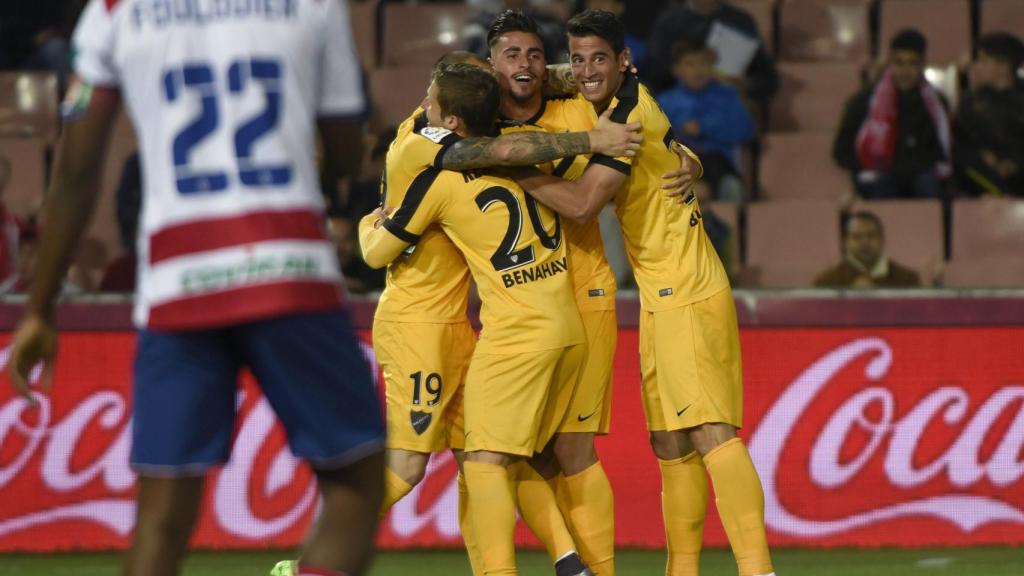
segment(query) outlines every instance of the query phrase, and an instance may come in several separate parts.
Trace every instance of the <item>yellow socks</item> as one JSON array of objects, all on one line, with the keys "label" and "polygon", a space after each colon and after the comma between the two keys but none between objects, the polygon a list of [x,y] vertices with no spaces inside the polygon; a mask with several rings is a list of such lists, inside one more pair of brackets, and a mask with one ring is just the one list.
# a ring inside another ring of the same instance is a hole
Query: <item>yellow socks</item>
[{"label": "yellow socks", "polygon": [[516,575],[515,559],[514,534],[516,519],[513,481],[506,467],[483,462],[467,461],[462,465],[468,488],[469,516],[483,560],[485,576]]},{"label": "yellow socks", "polygon": [[746,447],[739,438],[734,438],[720,445],[706,454],[703,460],[715,488],[717,506],[738,566],[740,576],[767,574],[773,572],[766,536],[764,520],[764,496],[761,484]]},{"label": "yellow socks", "polygon": [[668,551],[668,559],[666,569],[666,576],[697,576],[699,572],[699,559],[702,546],[704,520],[706,515],[708,496],[707,474],[699,453],[695,451],[681,458],[672,460],[659,460],[662,476],[662,505]]},{"label": "yellow socks", "polygon": [[391,470],[386,468],[385,471],[385,491],[380,516],[383,517],[391,507],[409,493],[414,487],[400,477]]},{"label": "yellow socks", "polygon": [[518,481],[516,493],[518,497],[518,507],[524,521],[545,547],[553,563],[567,554],[576,550],[576,546],[556,501],[555,496],[550,485],[534,468],[523,460],[509,467],[517,475]]},{"label": "yellow socks", "polygon": [[568,517],[583,561],[596,576],[614,576],[614,499],[610,484],[600,462],[596,462],[585,470],[573,475],[564,477],[561,487],[568,505]]},{"label": "yellow socks", "polygon": [[458,493],[458,520],[469,560],[472,572],[474,576],[481,576],[484,574],[483,565],[483,561],[479,547],[476,540],[476,536],[469,515],[469,509],[468,492],[464,474],[460,472],[457,477]]}]

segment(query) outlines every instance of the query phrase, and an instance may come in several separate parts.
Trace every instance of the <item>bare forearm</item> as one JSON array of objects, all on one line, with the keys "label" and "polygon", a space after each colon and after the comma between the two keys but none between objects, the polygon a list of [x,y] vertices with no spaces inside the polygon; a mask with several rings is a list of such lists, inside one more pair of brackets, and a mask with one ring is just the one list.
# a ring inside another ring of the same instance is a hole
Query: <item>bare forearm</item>
[{"label": "bare forearm", "polygon": [[591,200],[586,190],[578,182],[574,182],[535,171],[529,174],[521,173],[515,176],[516,181],[532,196],[537,200],[561,215],[581,223],[589,221],[593,216],[593,209]]},{"label": "bare forearm", "polygon": [[61,289],[64,277],[72,259],[75,248],[92,217],[99,194],[99,175],[97,171],[84,178],[58,173],[50,189],[44,210],[43,219],[45,229],[41,239],[36,267],[32,281],[27,308],[29,312],[48,319],[52,316],[53,304]]},{"label": "bare forearm", "polygon": [[496,138],[469,138],[459,141],[443,157],[443,168],[454,170],[469,170],[497,166],[525,166],[541,164],[561,158],[591,153],[591,145],[589,135],[585,132],[551,133],[537,131],[509,134]]}]

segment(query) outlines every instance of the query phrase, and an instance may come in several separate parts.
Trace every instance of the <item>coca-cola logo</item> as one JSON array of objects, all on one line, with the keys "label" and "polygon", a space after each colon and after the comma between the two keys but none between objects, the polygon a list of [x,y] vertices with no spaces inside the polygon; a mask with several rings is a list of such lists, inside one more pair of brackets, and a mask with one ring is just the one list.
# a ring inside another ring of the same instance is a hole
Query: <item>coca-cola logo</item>
[{"label": "coca-cola logo", "polygon": [[[136,478],[129,464],[131,433],[129,404],[120,391],[102,390],[89,393],[61,418],[56,418],[50,397],[33,392],[38,404],[34,407],[21,397],[12,397],[0,407],[0,447],[15,445],[20,446],[13,455],[0,461],[0,493],[12,482],[29,474],[27,467],[36,461],[41,486],[51,495],[71,495],[95,482],[101,483],[105,496],[98,498],[51,506],[25,514],[0,518],[0,537],[39,526],[67,521],[88,521],[108,529],[120,536],[129,535],[134,524],[135,506],[132,491]],[[241,418],[230,462],[214,475],[208,487],[213,492],[212,513],[218,528],[231,535],[248,540],[261,541],[294,528],[309,512],[317,500],[316,487],[309,474],[299,474],[301,464],[281,442],[270,442],[277,422],[265,397],[248,398],[244,389],[237,394]],[[278,513],[268,517],[253,510],[254,497],[271,498],[296,482],[303,483],[290,491],[299,494]],[[97,431],[110,431],[116,438],[91,461],[83,464],[80,454],[94,439]],[[362,344],[364,354],[376,375],[376,359],[370,346]],[[6,369],[10,347],[0,350],[0,370]],[[35,369],[29,380],[37,385],[40,371]],[[258,466],[258,460],[268,457],[270,466]]]},{"label": "coca-cola logo", "polygon": [[[796,425],[838,373],[859,358],[869,357],[863,375],[869,383],[877,383],[887,375],[893,362],[893,351],[884,339],[863,337],[840,346],[806,368],[767,411],[750,440],[749,450],[765,488],[766,523],[774,531],[809,538],[824,537],[889,520],[907,517],[932,517],[952,523],[967,533],[993,521],[1024,524],[1024,512],[1008,502],[988,496],[961,493],[984,478],[999,488],[1011,485],[1024,478],[1024,463],[1020,460],[1024,443],[1024,386],[1007,386],[990,395],[973,414],[968,414],[969,392],[964,387],[942,386],[936,388],[897,420],[893,391],[883,386],[867,386],[844,401],[830,417],[813,443],[807,471],[813,484],[823,489],[835,489],[847,484],[874,458],[884,458],[884,475],[892,487],[904,490],[918,487],[944,474],[951,488],[948,493],[881,506],[836,519],[820,520],[799,516],[786,508],[779,492],[780,459]],[[965,423],[961,432],[942,454],[923,466],[913,464],[927,426],[938,418],[947,426]],[[1009,427],[990,456],[982,462],[981,445],[997,420],[1011,410],[1017,410]],[[868,440],[853,459],[844,460],[839,454],[848,437],[855,432],[867,435]]]}]

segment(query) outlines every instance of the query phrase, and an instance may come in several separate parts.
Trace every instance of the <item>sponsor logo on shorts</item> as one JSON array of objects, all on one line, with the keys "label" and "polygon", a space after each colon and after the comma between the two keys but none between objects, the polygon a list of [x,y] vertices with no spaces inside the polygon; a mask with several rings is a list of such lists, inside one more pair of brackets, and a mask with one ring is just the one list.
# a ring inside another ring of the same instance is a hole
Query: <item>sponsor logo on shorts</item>
[{"label": "sponsor logo on shorts", "polygon": [[418,435],[422,435],[427,429],[429,427],[432,420],[432,413],[412,410],[410,412],[410,419],[412,427],[417,434]]},{"label": "sponsor logo on shorts", "polygon": [[605,295],[605,290],[603,289],[592,289],[588,291],[588,296],[591,297],[600,297]]},{"label": "sponsor logo on shorts", "polygon": [[664,288],[659,290],[659,296],[663,297],[672,295],[673,293],[673,289],[671,288]]}]

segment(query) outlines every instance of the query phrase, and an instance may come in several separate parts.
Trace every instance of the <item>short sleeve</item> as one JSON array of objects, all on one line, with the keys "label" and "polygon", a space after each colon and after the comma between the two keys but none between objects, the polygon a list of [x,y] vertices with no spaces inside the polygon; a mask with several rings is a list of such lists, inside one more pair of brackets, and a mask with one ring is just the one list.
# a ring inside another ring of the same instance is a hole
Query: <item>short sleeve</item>
[{"label": "short sleeve", "polygon": [[110,3],[105,0],[91,0],[83,12],[72,38],[73,54],[73,67],[77,76],[85,83],[100,86],[116,86],[119,82],[119,75],[115,65],[113,56],[114,34],[112,11],[118,7],[116,3]]},{"label": "short sleeve", "polygon": [[[640,88],[639,81],[635,75],[628,73],[617,95],[611,115],[612,122],[627,123],[638,122],[643,124],[643,109],[639,106]],[[625,156],[612,158],[604,155],[594,154],[589,163],[602,165],[612,168],[626,175],[630,175],[634,158]]]},{"label": "short sleeve", "polygon": [[445,195],[446,187],[440,182],[444,177],[441,170],[431,167],[420,172],[405,192],[400,206],[384,223],[384,228],[403,241],[413,244],[417,242],[422,234],[437,218],[445,201]]},{"label": "short sleeve", "polygon": [[348,7],[344,0],[325,0],[325,9],[320,73],[321,79],[319,100],[317,110],[319,116],[362,118],[367,114],[367,104],[361,69],[352,37]]}]

